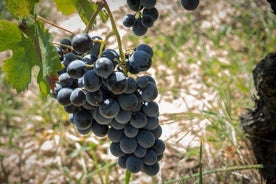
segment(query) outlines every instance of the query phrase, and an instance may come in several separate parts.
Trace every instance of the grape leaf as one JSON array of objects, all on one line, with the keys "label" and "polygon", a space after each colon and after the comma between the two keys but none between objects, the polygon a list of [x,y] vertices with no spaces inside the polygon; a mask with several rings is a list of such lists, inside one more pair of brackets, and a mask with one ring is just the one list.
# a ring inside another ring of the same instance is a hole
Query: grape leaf
[{"label": "grape leaf", "polygon": [[81,1],[77,1],[76,3],[76,7],[78,11],[79,15],[84,23],[86,24],[84,25],[87,25],[90,19],[93,15],[94,13],[97,9],[97,5],[94,3],[87,0],[83,0]]},{"label": "grape leaf", "polygon": [[106,12],[102,10],[102,11],[99,12],[99,14],[103,23],[106,23],[108,19],[108,16]]},{"label": "grape leaf", "polygon": [[37,21],[35,23],[35,29],[36,33],[35,38],[35,42],[36,50],[40,57],[41,62],[40,63],[40,71],[37,79],[38,85],[39,83],[40,91],[44,94],[48,94],[51,87],[52,91],[53,90],[55,86],[53,85],[57,80],[57,73],[60,69],[61,71],[62,66],[59,60],[58,53],[57,55],[56,48],[53,46],[52,41],[53,39],[51,34],[45,29],[43,24]]},{"label": "grape leaf", "polygon": [[[36,45],[37,49],[38,47],[40,49],[38,51],[41,59],[43,72],[43,78],[45,78],[54,74],[57,74],[57,71],[61,70],[62,66],[59,60],[59,58],[55,47],[53,46],[52,41],[53,39],[51,34],[45,29],[43,24],[37,21],[36,22],[36,31],[38,42],[39,45]],[[34,43],[37,44],[37,42]]]},{"label": "grape leaf", "polygon": [[[83,22],[87,25],[87,24],[94,13],[97,9],[97,5],[98,6],[95,2],[87,0],[54,0],[55,3],[58,10],[62,12],[65,15],[70,15],[76,12],[77,11],[79,15]],[[106,22],[108,18],[107,14],[103,11],[100,11],[99,14],[104,24]]]},{"label": "grape leaf", "polygon": [[[13,56],[5,61],[2,67],[3,71],[4,71],[6,80],[19,92],[24,91],[28,86],[31,80],[32,67],[36,65],[40,67],[40,70],[37,79],[41,92],[45,95],[49,93],[51,86],[53,89],[53,84],[57,79],[57,71],[61,69],[61,64],[57,53],[55,48],[52,44],[52,37],[48,31],[44,28],[43,24],[37,21],[25,18],[19,26],[20,30],[18,28],[17,24],[9,22],[4,20],[0,22],[0,42],[3,44],[0,44],[0,51],[9,49],[13,51]],[[48,81],[51,81],[50,87]]]},{"label": "grape leaf", "polygon": [[31,71],[33,66],[39,63],[39,58],[36,52],[33,44],[30,39],[27,39],[21,32],[18,28],[17,24],[15,23],[4,20],[0,20],[0,51],[11,49],[13,53],[12,57],[4,61],[2,68],[5,74],[5,79],[18,91],[16,92],[21,92],[25,90],[28,86],[31,80]]},{"label": "grape leaf", "polygon": [[6,0],[6,4],[7,8],[11,14],[12,14],[17,17],[23,17],[33,13],[34,7],[36,2],[37,4],[38,0]]},{"label": "grape leaf", "polygon": [[62,14],[66,15],[70,15],[76,12],[75,1],[77,0],[54,0],[55,3],[58,10],[62,12]]}]

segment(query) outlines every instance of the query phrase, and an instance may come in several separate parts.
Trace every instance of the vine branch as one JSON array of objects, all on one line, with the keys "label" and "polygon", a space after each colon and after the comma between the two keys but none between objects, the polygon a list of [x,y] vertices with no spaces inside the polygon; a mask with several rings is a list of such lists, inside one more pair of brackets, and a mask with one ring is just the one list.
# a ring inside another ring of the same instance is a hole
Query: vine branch
[{"label": "vine branch", "polygon": [[72,35],[76,34],[66,29],[61,27],[54,23],[38,15],[37,14],[37,18],[45,23],[49,24],[57,28],[69,33]]},{"label": "vine branch", "polygon": [[107,2],[105,1],[107,0],[103,0],[102,3],[103,6],[106,10],[110,18],[112,28],[113,32],[116,37],[118,44],[119,53],[121,60],[122,64],[123,63],[125,62],[125,58],[124,53],[122,48],[122,44],[120,35],[117,28],[114,18]]}]

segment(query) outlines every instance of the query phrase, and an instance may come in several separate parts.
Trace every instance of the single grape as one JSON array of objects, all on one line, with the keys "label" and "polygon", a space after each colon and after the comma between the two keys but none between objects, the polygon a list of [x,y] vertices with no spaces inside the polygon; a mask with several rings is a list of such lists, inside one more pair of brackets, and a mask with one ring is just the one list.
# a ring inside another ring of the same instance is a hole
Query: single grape
[{"label": "single grape", "polygon": [[152,165],[156,163],[157,163],[157,155],[154,151],[150,150],[148,150],[146,154],[143,158],[143,163],[147,165]]},{"label": "single grape", "polygon": [[165,149],[165,143],[160,139],[156,139],[156,140],[154,144],[151,149],[158,155],[164,154],[163,153]]},{"label": "single grape", "polygon": [[153,101],[158,95],[158,90],[156,86],[156,85],[151,82],[150,82],[147,87],[143,88],[140,92],[140,94],[143,100],[146,101]]},{"label": "single grape", "polygon": [[99,107],[99,110],[102,116],[108,118],[112,118],[116,117],[119,113],[120,109],[120,107],[117,101],[112,98],[110,98],[103,100],[103,101]]},{"label": "single grape", "polygon": [[68,113],[76,113],[79,109],[80,108],[76,106],[71,104],[71,105],[64,106],[64,110]]},{"label": "single grape", "polygon": [[126,161],[129,156],[130,155],[125,155],[120,157],[119,157],[118,161],[118,165],[122,168],[126,168]]},{"label": "single grape", "polygon": [[89,134],[91,131],[91,126],[86,129],[81,130],[83,129],[78,129],[77,127],[77,130],[80,134],[85,135]]},{"label": "single grape", "polygon": [[147,28],[149,28],[153,26],[154,22],[153,18],[152,17],[148,15],[144,15],[141,20],[142,25]]},{"label": "single grape", "polygon": [[115,143],[120,142],[120,141],[124,136],[124,131],[122,130],[118,130],[116,129],[111,127],[109,130],[107,136],[108,134],[108,138],[111,139],[109,140]]},{"label": "single grape", "polygon": [[59,91],[57,95],[57,98],[58,102],[62,105],[67,106],[71,104],[70,97],[71,94],[73,90],[70,88],[63,88],[60,90]]},{"label": "single grape", "polygon": [[85,89],[90,92],[94,92],[99,90],[101,86],[102,82],[100,77],[96,74],[95,70],[89,70],[87,71],[86,71],[83,77],[83,84]]},{"label": "single grape", "polygon": [[124,94],[118,95],[118,98],[117,99],[121,108],[124,110],[129,111],[133,110],[137,107],[138,103],[138,99],[136,95],[132,93],[133,94]]},{"label": "single grape", "polygon": [[146,88],[144,87],[148,86],[149,82],[148,78],[145,76],[141,76],[137,78],[136,77],[136,82],[138,87],[141,89]]},{"label": "single grape", "polygon": [[75,88],[72,92],[70,96],[70,100],[72,104],[76,106],[80,106],[84,104],[86,101],[86,95],[82,88]]},{"label": "single grape", "polygon": [[159,126],[153,130],[152,129],[152,133],[154,134],[155,139],[159,139],[162,134],[162,128],[159,124]]},{"label": "single grape", "polygon": [[93,117],[99,124],[106,125],[111,122],[113,118],[107,118],[102,116],[99,110],[99,108],[96,108],[93,112]]},{"label": "single grape", "polygon": [[143,147],[139,145],[138,145],[136,149],[133,154],[137,157],[139,158],[143,158],[146,154],[148,149]]},{"label": "single grape", "polygon": [[151,56],[146,52],[142,50],[137,50],[134,52],[133,53],[129,59],[130,65],[132,67],[140,72],[141,71],[146,71],[150,68],[152,63]]},{"label": "single grape", "polygon": [[76,55],[72,52],[68,52],[70,53],[66,53],[64,56],[64,58],[63,63],[66,68],[72,61],[73,61],[77,59]]},{"label": "single grape", "polygon": [[147,117],[147,123],[143,128],[148,130],[152,130],[156,129],[159,125],[159,120],[157,116],[152,116],[154,117]]},{"label": "single grape", "polygon": [[148,101],[150,102],[145,102],[142,106],[142,111],[149,117],[151,117],[158,116],[159,112],[159,107],[157,103],[153,101]]},{"label": "single grape", "polygon": [[126,163],[126,168],[132,173],[136,173],[142,170],[143,166],[143,161],[139,158],[135,157],[137,156],[131,155],[127,158]]},{"label": "single grape", "polygon": [[136,137],[139,131],[137,128],[132,126],[133,125],[127,124],[124,129],[124,135],[130,138],[132,138]]},{"label": "single grape", "polygon": [[127,111],[127,110],[120,109],[120,112],[119,113],[115,118],[116,121],[121,124],[125,124],[129,122],[132,116],[132,115],[131,111]]},{"label": "single grape", "polygon": [[113,62],[108,58],[104,57],[100,57],[100,59],[99,57],[95,63],[94,69],[96,74],[101,77],[105,78],[107,77],[113,72],[114,68]]},{"label": "single grape", "polygon": [[136,19],[134,15],[130,14],[126,14],[123,18],[122,22],[124,26],[129,28],[133,26],[135,23]]},{"label": "single grape", "polygon": [[73,118],[74,123],[77,128],[77,129],[82,130],[84,130],[88,128],[92,125],[92,118],[91,114],[87,111],[85,110],[81,110],[74,114],[74,120]]},{"label": "single grape", "polygon": [[110,151],[112,155],[117,157],[121,157],[125,155],[124,151],[123,153],[120,147],[120,144],[118,143],[112,142],[110,146]]},{"label": "single grape", "polygon": [[157,155],[157,160],[158,162],[163,158],[164,154],[163,153],[159,155]]},{"label": "single grape", "polygon": [[181,0],[181,4],[183,8],[189,11],[193,11],[194,10],[198,7],[199,3],[199,0]]},{"label": "single grape", "polygon": [[70,87],[74,88],[76,82],[75,79],[74,79],[66,72],[64,73],[63,73],[58,77],[59,81],[59,83],[63,88],[66,87]]},{"label": "single grape", "polygon": [[148,80],[154,84],[155,86],[156,84],[156,82],[154,78],[148,75],[144,75],[148,78]]},{"label": "single grape", "polygon": [[76,51],[81,54],[85,53],[86,52],[91,49],[92,45],[92,40],[88,34],[81,33],[79,34],[74,35],[71,41],[73,47],[75,51]]},{"label": "single grape", "polygon": [[134,25],[132,26],[132,30],[134,34],[138,36],[142,36],[145,35],[148,29],[149,28],[145,27],[142,23],[142,19],[141,18],[137,18],[135,21]]},{"label": "single grape", "polygon": [[125,126],[125,124],[120,123],[117,121],[115,120],[117,119],[113,119],[109,124],[111,127],[117,130],[123,130]]},{"label": "single grape", "polygon": [[67,47],[65,46],[71,46],[71,40],[67,38],[65,38],[60,41],[61,46],[59,47],[63,48],[61,49],[65,51],[63,52],[68,52],[71,50]]},{"label": "single grape", "polygon": [[98,90],[94,92],[87,92],[86,95],[86,101],[90,104],[94,106],[98,106],[102,103],[103,99],[103,95],[101,91],[102,90]]},{"label": "single grape", "polygon": [[136,113],[132,116],[130,123],[133,127],[138,128],[143,128],[147,123],[147,119],[146,115],[142,112],[141,111]]},{"label": "single grape", "polygon": [[105,49],[102,54],[102,57],[105,57],[111,60],[113,63],[114,69],[119,62],[119,59],[120,57],[118,53],[116,51],[112,49]]},{"label": "single grape", "polygon": [[131,10],[136,11],[140,10],[139,9],[140,4],[140,0],[127,0],[127,4]]},{"label": "single grape", "polygon": [[129,138],[125,136],[120,140],[120,147],[122,151],[126,154],[130,154],[134,152],[135,151],[137,147],[137,143],[136,138]]},{"label": "single grape", "polygon": [[152,165],[148,165],[144,164],[143,166],[143,170],[142,171],[146,174],[150,176],[154,176],[155,175],[159,172],[160,168],[159,164],[157,163],[156,163]]},{"label": "single grape", "polygon": [[103,81],[104,84],[112,93],[117,95],[120,94],[124,93],[126,91],[128,83],[127,80],[126,76],[121,72],[116,72],[118,71],[114,72],[109,76],[105,79]]},{"label": "single grape", "polygon": [[149,9],[144,8],[142,12],[142,13],[144,16],[147,15],[151,16],[153,19],[153,21],[156,21],[158,19],[159,15],[158,10],[154,7]]},{"label": "single grape", "polygon": [[92,125],[91,129],[94,134],[99,137],[103,137],[107,135],[109,129],[108,125],[99,124],[98,122],[94,121]]},{"label": "single grape", "polygon": [[134,93],[137,89],[137,85],[135,79],[131,77],[127,77],[127,82],[128,82],[126,91],[123,93],[129,94]]},{"label": "single grape", "polygon": [[137,138],[136,138],[139,145],[145,148],[149,148],[153,146],[155,142],[155,137],[153,133],[151,131],[143,129],[144,130],[140,130],[137,136]]},{"label": "single grape", "polygon": [[82,77],[86,71],[87,67],[86,69],[86,64],[81,60],[77,60],[79,59],[72,61],[67,67],[66,72],[67,70],[67,72],[72,78],[77,79]]},{"label": "single grape", "polygon": [[153,51],[151,47],[149,45],[145,44],[140,44],[134,49],[137,50],[141,50],[147,53],[152,57],[153,57]]}]

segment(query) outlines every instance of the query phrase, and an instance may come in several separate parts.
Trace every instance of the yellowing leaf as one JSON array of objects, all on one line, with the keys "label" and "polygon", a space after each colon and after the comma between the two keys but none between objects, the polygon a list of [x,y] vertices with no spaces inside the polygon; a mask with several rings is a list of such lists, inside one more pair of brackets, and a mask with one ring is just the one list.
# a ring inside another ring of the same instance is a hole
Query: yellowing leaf
[{"label": "yellowing leaf", "polygon": [[12,57],[4,61],[2,68],[5,74],[5,79],[18,91],[16,92],[21,92],[25,90],[28,86],[31,80],[31,70],[34,65],[38,64],[39,60],[38,56],[35,50],[33,43],[22,35],[16,24],[5,20],[0,20],[0,51],[10,49],[13,53]]},{"label": "yellowing leaf", "polygon": [[[58,10],[62,12],[62,14],[66,15],[70,15],[76,12],[76,9],[75,4],[76,0],[58,0],[54,0],[55,3]],[[77,0],[78,1],[83,1],[81,0]]]},{"label": "yellowing leaf", "polygon": [[26,16],[30,14],[32,14],[34,7],[35,3],[39,1],[37,0],[6,0],[6,5],[11,14],[12,14],[17,17],[22,17]]}]

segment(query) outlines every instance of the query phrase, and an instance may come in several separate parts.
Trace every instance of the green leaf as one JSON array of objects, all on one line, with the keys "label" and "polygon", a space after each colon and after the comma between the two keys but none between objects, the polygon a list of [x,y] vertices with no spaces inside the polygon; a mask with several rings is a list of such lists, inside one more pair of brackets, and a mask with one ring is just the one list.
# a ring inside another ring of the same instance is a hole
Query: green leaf
[{"label": "green leaf", "polygon": [[102,10],[99,12],[99,14],[103,23],[106,23],[108,19],[108,13],[107,15],[106,11]]},{"label": "green leaf", "polygon": [[36,65],[40,67],[39,75],[38,75],[37,79],[40,89],[43,94],[48,94],[50,87],[54,88],[53,87],[56,80],[57,71],[59,71],[62,67],[57,53],[55,48],[52,44],[52,37],[48,31],[44,27],[42,23],[27,18],[22,21],[20,28],[24,33],[19,30],[17,24],[9,22],[4,20],[0,22],[0,42],[3,44],[0,44],[0,51],[7,50],[12,50],[13,56],[5,61],[2,68],[5,74],[5,79],[19,92],[24,91],[28,86],[31,80],[32,67]]},{"label": "green leaf", "polygon": [[76,0],[53,0],[55,3],[58,10],[62,12],[62,14],[66,15],[70,15],[76,12],[76,8],[75,4]]},{"label": "green leaf", "polygon": [[94,13],[97,9],[97,4],[87,0],[80,0],[82,1],[77,1],[76,3],[76,7],[80,17],[81,17],[82,21],[87,25],[90,19],[93,15]]},{"label": "green leaf", "polygon": [[37,4],[38,0],[6,0],[6,4],[7,8],[11,14],[12,14],[17,17],[23,17],[33,13],[34,7],[36,2]]},{"label": "green leaf", "polygon": [[38,42],[39,43],[35,42],[35,44],[40,44],[35,46],[40,49],[38,50],[37,48],[37,51],[40,56],[42,65],[41,67],[43,71],[43,78],[46,78],[52,75],[54,75],[58,73],[56,72],[62,69],[62,66],[59,60],[59,58],[55,48],[52,43],[53,39],[51,34],[45,29],[43,24],[37,21],[36,22],[35,26],[36,28],[36,35]]},{"label": "green leaf", "polygon": [[45,78],[43,78],[43,70],[40,69],[39,73],[37,77],[37,82],[39,86],[40,91],[43,95],[47,96],[45,95],[49,94],[50,88],[49,84],[45,81]]},{"label": "green leaf", "polygon": [[18,91],[16,92],[21,92],[25,90],[28,86],[31,81],[31,70],[34,65],[38,64],[39,58],[36,52],[33,44],[30,39],[28,39],[22,35],[16,23],[8,22],[10,21],[0,20],[0,40],[1,44],[0,47],[0,51],[10,49],[13,53],[13,57],[10,58],[4,61],[2,68],[5,74],[5,79]]}]

